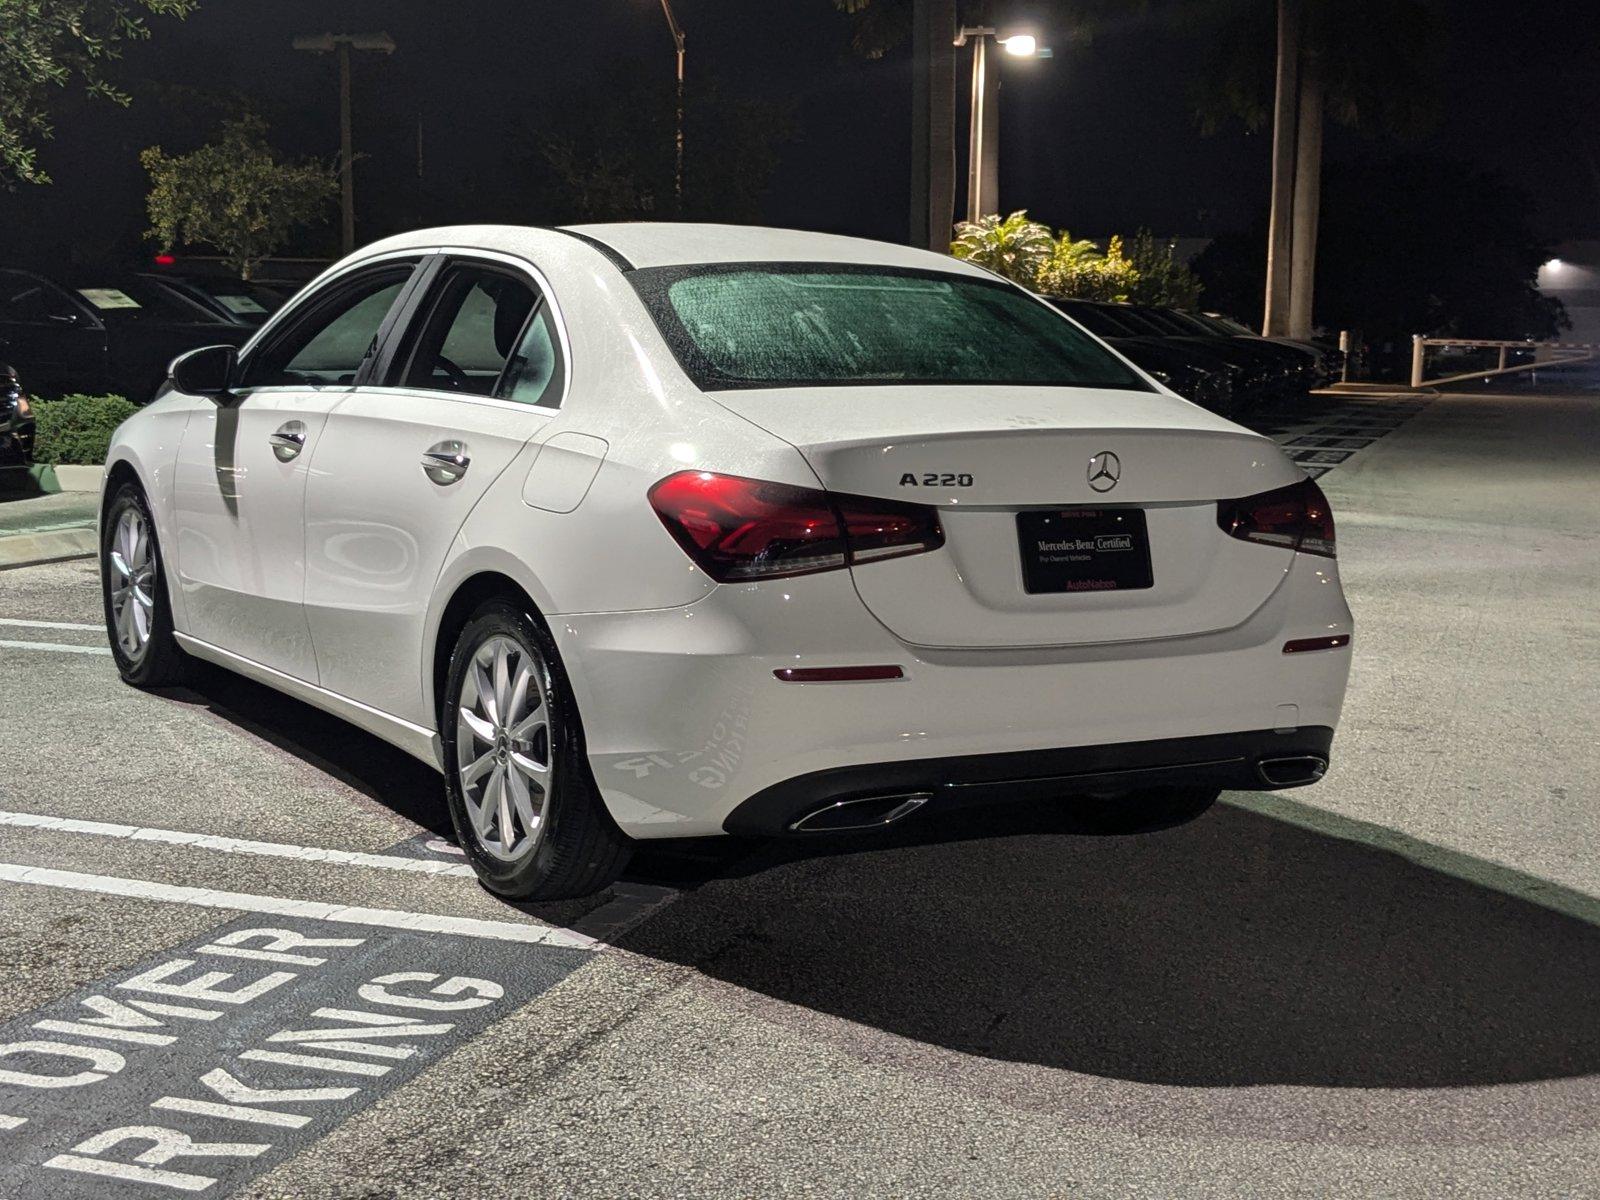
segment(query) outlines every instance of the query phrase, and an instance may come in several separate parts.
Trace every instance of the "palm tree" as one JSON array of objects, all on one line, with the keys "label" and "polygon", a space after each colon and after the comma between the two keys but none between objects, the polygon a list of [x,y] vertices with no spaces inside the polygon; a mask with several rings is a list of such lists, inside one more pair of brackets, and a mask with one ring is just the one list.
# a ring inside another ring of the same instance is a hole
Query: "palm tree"
[{"label": "palm tree", "polygon": [[1261,128],[1271,118],[1274,128],[1273,196],[1269,222],[1265,333],[1307,337],[1311,332],[1315,257],[1320,204],[1323,129],[1326,119],[1404,137],[1419,134],[1432,123],[1437,107],[1438,21],[1428,0],[1213,0],[1192,10],[1188,18],[1215,49],[1200,75],[1201,125],[1209,130],[1228,117],[1240,117],[1251,128]]}]

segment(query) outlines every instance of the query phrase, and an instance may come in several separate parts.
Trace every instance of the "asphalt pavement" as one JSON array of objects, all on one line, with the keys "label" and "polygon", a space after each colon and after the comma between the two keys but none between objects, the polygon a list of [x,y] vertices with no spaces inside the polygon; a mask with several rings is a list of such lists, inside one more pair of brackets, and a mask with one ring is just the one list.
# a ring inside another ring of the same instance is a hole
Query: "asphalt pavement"
[{"label": "asphalt pavement", "polygon": [[0,572],[0,1197],[1047,1196],[1600,1196],[1600,559],[1597,394],[1513,392],[1428,398],[1324,397],[1262,423],[1323,480],[1338,517],[1341,570],[1357,621],[1353,680],[1329,778],[1312,789],[1232,795],[1195,821],[1134,836],[1105,836],[1063,803],[970,810],[837,848],[719,842],[655,848],[618,887],[584,903],[512,907],[479,890],[449,843],[438,778],[402,754],[303,706],[219,671],[194,689],[144,695],[119,684],[104,646],[94,565],[80,560]]}]

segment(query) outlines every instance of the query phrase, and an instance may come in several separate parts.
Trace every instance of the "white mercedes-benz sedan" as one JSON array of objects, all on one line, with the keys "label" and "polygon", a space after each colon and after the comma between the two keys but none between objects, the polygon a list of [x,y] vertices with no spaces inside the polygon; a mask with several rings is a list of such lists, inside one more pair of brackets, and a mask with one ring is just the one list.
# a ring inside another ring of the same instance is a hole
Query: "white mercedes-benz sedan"
[{"label": "white mercedes-benz sedan", "polygon": [[270,685],[390,741],[440,769],[459,841],[489,889],[522,899],[584,895],[616,877],[635,840],[728,833],[814,837],[893,823],[973,800],[1088,796],[1132,817],[1204,808],[1220,791],[1314,783],[1325,769],[1347,679],[1352,623],[1336,571],[1333,521],[1322,493],[1272,442],[1177,397],[1044,302],[978,268],[934,253],[832,235],[684,223],[563,228],[459,227],[415,232],[370,245],[324,272],[243,346],[200,349],[177,360],[164,393],[117,430],[106,465],[101,525],[106,622],[120,674],[137,687],[179,683],[199,658]]}]

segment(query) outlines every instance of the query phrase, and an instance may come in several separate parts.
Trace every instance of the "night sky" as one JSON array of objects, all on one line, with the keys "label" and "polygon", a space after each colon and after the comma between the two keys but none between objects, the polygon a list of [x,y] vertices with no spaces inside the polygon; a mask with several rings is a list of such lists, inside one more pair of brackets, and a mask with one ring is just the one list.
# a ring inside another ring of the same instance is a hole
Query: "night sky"
[{"label": "night sky", "polygon": [[[141,146],[160,141],[186,149],[191,104],[162,85],[238,90],[272,121],[274,141],[289,153],[331,155],[338,148],[334,60],[290,50],[295,33],[387,30],[400,46],[394,57],[357,55],[355,85],[358,219],[364,196],[416,187],[419,121],[424,180],[456,219],[515,219],[519,161],[511,146],[573,103],[573,92],[606,68],[672,73],[672,47],[656,0],[463,0],[459,3],[206,0],[186,22],[156,21],[153,40],[130,48],[119,74],[136,96],[126,112],[102,103],[66,102],[42,158],[57,183],[0,196],[0,258],[46,266],[56,258],[130,257],[145,253]],[[1006,62],[1001,105],[1001,202],[1087,237],[1147,226],[1162,234],[1203,236],[1248,227],[1266,203],[1268,137],[1234,128],[1202,138],[1191,115],[1190,72],[1197,51],[1162,23],[1155,13],[1101,31],[1087,48],[1061,45],[1051,61]],[[717,75],[727,93],[780,99],[792,105],[797,136],[784,145],[763,214],[768,223],[902,240],[906,237],[910,67],[904,51],[874,63],[850,55],[847,24],[825,0],[674,0],[689,39],[689,87],[706,72]],[[1600,94],[1600,32],[1578,28],[1573,7],[1454,0],[1445,23],[1450,73],[1440,128],[1416,149],[1501,169],[1530,194],[1539,233],[1552,241],[1600,236],[1600,172],[1592,110]],[[1398,149],[1393,142],[1337,130],[1330,133],[1328,167]],[[358,226],[358,242],[391,231],[369,222]]]}]

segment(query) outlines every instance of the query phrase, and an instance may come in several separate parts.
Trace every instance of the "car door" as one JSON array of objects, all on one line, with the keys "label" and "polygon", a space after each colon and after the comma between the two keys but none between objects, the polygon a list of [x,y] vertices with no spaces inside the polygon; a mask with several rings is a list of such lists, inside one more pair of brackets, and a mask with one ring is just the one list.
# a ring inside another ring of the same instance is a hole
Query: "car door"
[{"label": "car door", "polygon": [[87,308],[51,282],[26,272],[0,271],[0,360],[16,368],[20,380],[35,395],[53,396],[75,391],[99,392],[115,386],[116,381],[108,379],[105,328]]},{"label": "car door", "polygon": [[424,709],[419,651],[432,590],[451,544],[473,506],[524,447],[552,418],[564,388],[565,370],[559,332],[545,289],[532,273],[508,259],[453,257],[437,260],[430,282],[372,385],[356,388],[331,412],[306,496],[307,564],[306,609],[324,688],[430,729],[433,719]]},{"label": "car door", "polygon": [[328,460],[319,447],[328,414],[347,395],[371,362],[417,264],[417,255],[354,269],[317,288],[273,327],[241,364],[240,382],[232,402],[202,407],[191,416],[179,447],[174,478],[175,575],[182,590],[188,635],[301,680],[318,682],[316,660],[303,606],[305,571],[304,498],[313,461]]}]

